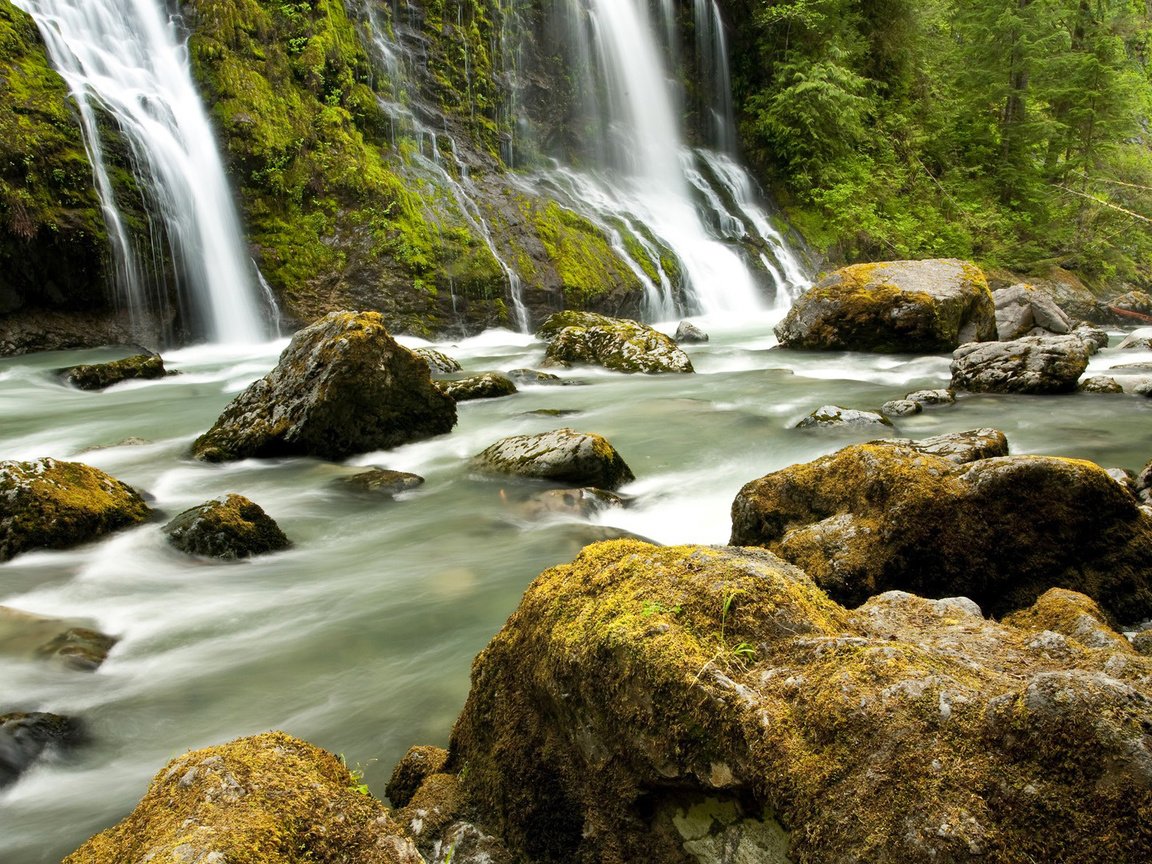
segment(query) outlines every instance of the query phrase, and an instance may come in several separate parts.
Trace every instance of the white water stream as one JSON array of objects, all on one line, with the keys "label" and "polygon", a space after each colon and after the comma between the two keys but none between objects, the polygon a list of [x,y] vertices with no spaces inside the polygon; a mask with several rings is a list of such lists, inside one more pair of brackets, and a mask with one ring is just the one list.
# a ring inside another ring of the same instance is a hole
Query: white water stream
[{"label": "white water stream", "polygon": [[[15,4],[33,16],[43,36],[56,69],[66,81],[79,109],[84,135],[113,246],[121,298],[141,333],[152,327],[151,320],[164,306],[155,284],[164,276],[154,264],[160,257],[152,247],[158,227],[167,239],[176,272],[177,287],[190,329],[214,342],[252,343],[269,337],[268,309],[261,307],[260,293],[209,122],[189,73],[187,53],[162,0],[14,0]],[[158,221],[145,235],[129,229],[116,203],[99,116],[110,115],[129,145],[150,216]]]}]

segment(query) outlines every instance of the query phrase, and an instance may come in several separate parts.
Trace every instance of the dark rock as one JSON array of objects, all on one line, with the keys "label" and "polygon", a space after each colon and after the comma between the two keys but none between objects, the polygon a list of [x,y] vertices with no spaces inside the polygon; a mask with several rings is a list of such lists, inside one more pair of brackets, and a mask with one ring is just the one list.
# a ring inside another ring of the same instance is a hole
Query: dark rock
[{"label": "dark rock", "polygon": [[567,386],[575,383],[554,374],[532,369],[515,369],[508,372],[508,376],[516,385],[561,386]]},{"label": "dark rock", "polygon": [[1130,641],[1134,650],[1138,653],[1146,657],[1152,657],[1152,630],[1142,630],[1134,633]]},{"label": "dark rock", "polygon": [[592,313],[562,312],[550,316],[539,329],[538,337],[551,339],[546,352],[546,365],[569,366],[573,364],[591,364],[626,373],[690,373],[694,371],[690,360],[672,339],[652,328],[632,320],[612,318]]},{"label": "dark rock", "polygon": [[81,724],[73,718],[47,713],[11,713],[0,715],[0,789],[11,784],[49,748],[66,748],[83,742],[84,736]]},{"label": "dark rock", "polygon": [[375,468],[336,481],[339,486],[353,492],[377,495],[393,496],[417,488],[425,483],[425,479],[418,475],[402,472]]},{"label": "dark rock", "polygon": [[70,628],[38,648],[37,653],[43,657],[57,659],[69,668],[81,671],[95,671],[106,659],[110,650],[117,643],[117,639],[101,632],[86,628]]},{"label": "dark rock", "polygon": [[73,366],[62,371],[61,377],[68,384],[81,390],[100,390],[126,380],[144,379],[151,380],[163,378],[168,374],[161,356],[154,354],[142,354],[103,364]]},{"label": "dark rock", "polygon": [[565,428],[545,433],[504,438],[473,458],[473,467],[483,473],[512,475],[553,481],[578,486],[594,486],[601,489],[614,490],[635,479],[633,473],[613,446],[601,436]]},{"label": "dark rock", "polygon": [[274,370],[235,398],[210,430],[194,442],[192,452],[198,458],[215,462],[241,459],[306,455],[338,460],[354,454],[393,447],[452,431],[456,421],[455,402],[432,386],[428,364],[398,344],[389,336],[379,313],[334,312],[296,334]]},{"label": "dark rock", "polygon": [[892,427],[892,422],[882,415],[877,413],[844,408],[833,405],[826,405],[817,409],[798,423],[796,428],[812,428],[829,429],[849,427]]},{"label": "dark rock", "polygon": [[432,775],[441,773],[448,758],[448,752],[440,747],[417,746],[410,749],[394,768],[385,790],[386,795],[393,806],[400,808],[407,806],[426,779]]},{"label": "dark rock", "polygon": [[425,864],[404,827],[376,798],[362,792],[356,779],[337,757],[283,733],[273,732],[186,754],[172,761],[154,778],[145,797],[125,820],[90,839],[64,860],[68,864],[103,864],[134,861],[271,864],[308,860],[314,864]]},{"label": "dark rock", "polygon": [[423,347],[411,350],[415,355],[426,362],[432,372],[446,373],[450,374],[462,371],[462,367],[458,361],[435,349]]},{"label": "dark rock", "polygon": [[291,544],[274,520],[266,514],[262,508],[243,496],[230,494],[185,511],[174,518],[163,529],[170,543],[187,554],[230,560],[244,558],[288,549]]},{"label": "dark rock", "polygon": [[0,461],[0,561],[5,561],[22,552],[39,548],[64,549],[94,540],[108,533],[145,521],[151,513],[138,492],[104,472],[80,463],[42,459],[34,462]]},{"label": "dark rock", "polygon": [[954,352],[951,368],[953,388],[981,392],[1040,394],[1072,392],[1088,365],[1089,353],[1082,340],[1072,335],[1045,337],[1031,336],[1008,342],[963,345]]},{"label": "dark rock", "polygon": [[888,417],[900,417],[911,416],[919,414],[923,411],[923,404],[914,400],[904,399],[902,400],[892,400],[881,405],[881,413]]},{"label": "dark rock", "polygon": [[516,386],[510,378],[497,373],[486,373],[458,380],[440,380],[433,383],[437,389],[457,402],[504,397],[518,393]]},{"label": "dark rock", "polygon": [[1081,392],[1104,394],[1109,394],[1124,393],[1123,387],[1113,378],[1105,376],[1092,376],[1081,381],[1078,388]]},{"label": "dark rock", "polygon": [[983,860],[993,864],[1027,861],[1137,862],[1147,850],[1146,814],[1152,803],[1152,762],[1144,735],[1152,722],[1152,661],[1124,648],[1095,650],[1068,638],[1066,650],[1054,655],[1043,630],[985,620],[969,599],[926,600],[903,592],[885,593],[852,612],[832,602],[800,570],[755,549],[653,546],[622,541],[587,547],[573,563],[546,571],[531,584],[513,617],[474,662],[470,696],[452,735],[449,766],[468,768],[458,777],[470,804],[523,861],[654,862],[860,862],[898,864]]},{"label": "dark rock", "polygon": [[931,353],[952,350],[964,343],[996,339],[995,307],[984,275],[973,263],[956,260],[932,260],[853,265],[824,276],[811,290],[797,300],[775,332],[784,348],[816,350],[848,350],[894,353]]},{"label": "dark rock", "polygon": [[938,389],[934,390],[925,390],[917,391],[907,394],[905,399],[917,402],[924,406],[929,406],[950,405],[956,402],[955,392],[950,389]]},{"label": "dark rock", "polygon": [[536,416],[554,418],[576,416],[584,413],[578,409],[537,409],[529,412],[524,412],[526,416]]},{"label": "dark rock", "polygon": [[898,441],[882,441],[849,447],[811,463],[789,467],[747,484],[733,502],[733,545],[762,545],[802,568],[838,601],[853,606],[880,592],[895,589],[936,597],[964,594],[995,615],[1027,606],[1052,586],[1086,592],[1118,620],[1139,620],[1152,614],[1152,519],[1131,493],[1091,462],[1040,456],[999,456],[959,464]]},{"label": "dark rock", "polygon": [[709,335],[692,323],[687,321],[681,321],[674,335],[674,341],[681,344],[696,344],[709,342]]}]

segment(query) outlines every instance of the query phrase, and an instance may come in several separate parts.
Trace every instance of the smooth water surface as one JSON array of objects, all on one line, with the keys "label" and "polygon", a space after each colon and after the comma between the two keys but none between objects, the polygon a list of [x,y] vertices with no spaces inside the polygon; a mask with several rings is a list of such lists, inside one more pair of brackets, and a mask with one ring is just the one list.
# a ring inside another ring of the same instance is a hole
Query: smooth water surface
[{"label": "smooth water surface", "polygon": [[[335,464],[301,459],[210,465],[188,460],[186,449],[237,392],[272,367],[283,342],[250,349],[189,348],[165,357],[180,374],[158,382],[128,382],[101,393],[78,392],[60,384],[53,371],[68,364],[112,358],[110,351],[49,354],[0,361],[0,459],[52,456],[86,461],[153,495],[161,519],[78,550],[28,553],[0,566],[0,605],[86,623],[121,639],[99,671],[87,675],[21,656],[0,656],[0,711],[43,710],[83,717],[92,735],[90,746],[40,763],[0,796],[0,863],[56,862],[94,832],[126,816],[166,761],[187,750],[270,729],[285,729],[358,763],[378,796],[395,761],[413,744],[443,744],[467,694],[470,662],[514,609],[524,588],[543,568],[572,559],[584,544],[624,530],[664,543],[725,543],[729,505],[741,485],[770,471],[813,458],[870,435],[829,435],[791,428],[808,412],[825,403],[873,409],[912,390],[947,384],[948,358],[799,353],[776,350],[769,319],[730,329],[703,319],[714,341],[688,349],[699,372],[693,376],[627,376],[586,368],[562,373],[583,386],[525,388],[514,397],[460,405],[460,423],[452,435]],[[1055,397],[965,396],[958,404],[899,421],[899,435],[918,437],[991,425],[1006,431],[1014,452],[1071,455],[1137,471],[1152,454],[1147,438],[1152,400],[1087,394]],[[603,434],[616,445],[639,479],[623,490],[635,503],[590,521],[540,521],[527,514],[522,501],[541,487],[474,477],[467,459],[505,435],[544,431],[566,425]],[[165,518],[226,491],[247,495],[269,511],[295,543],[293,550],[251,561],[222,563],[189,558],[167,547],[159,530]],[[438,345],[472,372],[538,366],[545,346],[529,337],[497,330],[462,343]],[[395,501],[357,498],[332,484],[370,464],[417,472],[427,484]],[[1148,356],[1111,351],[1094,358],[1092,372]],[[540,408],[579,412],[560,418],[531,415]],[[149,443],[115,446],[131,436]]]}]

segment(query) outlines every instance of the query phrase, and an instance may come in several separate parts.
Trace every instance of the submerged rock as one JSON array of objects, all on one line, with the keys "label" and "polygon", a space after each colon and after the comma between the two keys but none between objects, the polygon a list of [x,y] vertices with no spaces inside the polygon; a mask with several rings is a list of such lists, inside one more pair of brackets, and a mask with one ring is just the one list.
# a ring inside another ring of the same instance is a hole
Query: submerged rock
[{"label": "submerged rock", "polygon": [[358,453],[387,448],[449,432],[456,423],[455,402],[434,388],[427,363],[396,343],[388,333],[379,313],[334,312],[296,334],[274,370],[235,398],[209,431],[195,441],[191,450],[197,458],[214,462],[244,459],[303,455],[336,460]]},{"label": "submerged rock", "polygon": [[808,428],[831,429],[850,427],[884,427],[891,428],[893,424],[883,414],[852,409],[848,409],[833,405],[825,405],[815,410],[797,424],[796,428]]},{"label": "submerged rock", "polygon": [[376,468],[353,475],[336,481],[339,486],[351,492],[391,496],[417,488],[425,483],[425,479],[418,475],[409,473]]},{"label": "submerged rock", "polygon": [[245,558],[287,549],[291,544],[274,520],[259,506],[245,497],[235,494],[229,494],[185,511],[174,518],[163,529],[170,544],[188,554],[229,560]]},{"label": "submerged rock", "polygon": [[672,339],[648,326],[628,319],[619,319],[588,312],[561,312],[548,317],[538,332],[538,337],[551,339],[546,352],[546,364],[565,366],[576,364],[591,364],[626,373],[690,373],[694,371],[690,360]]},{"label": "submerged rock", "polygon": [[774,330],[785,348],[816,350],[845,350],[892,353],[932,353],[952,350],[964,343],[997,339],[994,303],[984,275],[973,263],[957,260],[927,260],[853,265],[828,274],[795,302],[785,319]]},{"label": "submerged rock", "polygon": [[456,402],[505,397],[517,393],[517,387],[511,379],[499,373],[487,373],[458,380],[440,380],[433,383],[436,388]]},{"label": "submerged rock", "polygon": [[114,637],[75,623],[39,615],[0,605],[0,654],[15,656],[29,656],[54,661],[67,668],[79,671],[93,671],[101,665],[118,640]]},{"label": "submerged rock", "polygon": [[426,362],[432,372],[446,373],[450,374],[462,371],[462,366],[458,361],[439,351],[428,347],[413,348],[412,353]]},{"label": "submerged rock", "polygon": [[76,366],[63,370],[61,377],[68,384],[81,390],[101,390],[126,380],[142,379],[151,380],[163,378],[168,374],[161,357],[156,354],[141,354],[108,363]]},{"label": "submerged rock", "polygon": [[999,456],[981,459],[979,451],[962,452],[963,465],[923,442],[880,441],[850,447],[810,463],[792,466],[745,485],[732,504],[732,544],[763,546],[802,568],[838,601],[853,606],[882,591],[898,589],[934,597],[964,594],[995,614],[1025,607],[1051,587],[1061,587],[1086,593],[1120,621],[1142,620],[1152,614],[1152,519],[1136,498],[1098,466],[1090,462],[1041,456]]},{"label": "submerged rock", "polygon": [[273,732],[189,753],[172,761],[155,777],[142,801],[124,821],[93,837],[65,859],[66,864],[104,864],[133,861],[266,864],[346,864],[425,864],[402,824],[376,798],[363,793],[345,765],[331,754],[282,733]]},{"label": "submerged rock", "polygon": [[472,459],[473,467],[484,473],[503,474],[553,481],[578,486],[591,486],[612,491],[636,478],[613,446],[604,437],[591,433],[581,433],[567,427],[554,431],[535,435],[512,436],[495,443]]},{"label": "submerged rock", "polygon": [[1145,732],[1152,720],[1152,661],[1125,647],[1090,648],[1069,637],[1055,654],[1042,630],[988,621],[968,599],[927,600],[901,592],[884,593],[852,612],[831,601],[803,572],[763,550],[697,547],[659,548],[628,540],[588,546],[573,563],[546,571],[530,585],[519,608],[474,663],[470,696],[453,732],[448,769],[455,770],[474,810],[523,861],[690,862],[922,864],[976,860],[1004,864],[1026,861],[1140,862],[1150,849],[1144,820],[1152,801],[1152,758]]},{"label": "submerged rock", "polygon": [[49,748],[64,748],[82,743],[84,736],[81,724],[73,718],[47,713],[35,712],[31,713],[11,713],[0,715],[0,788],[10,785]]},{"label": "submerged rock", "polygon": [[1089,362],[1089,352],[1083,340],[1073,335],[1061,336],[1030,336],[1008,342],[963,345],[954,352],[951,368],[953,388],[979,392],[1050,394],[1074,391]]},{"label": "submerged rock", "polygon": [[554,374],[532,369],[515,369],[508,372],[508,376],[516,385],[561,386],[567,386],[575,383]]},{"label": "submerged rock", "polygon": [[91,541],[111,532],[146,521],[150,514],[148,506],[136,491],[102,471],[80,463],[43,459],[33,462],[0,461],[0,561],[5,561],[22,552],[38,548],[63,549]]}]

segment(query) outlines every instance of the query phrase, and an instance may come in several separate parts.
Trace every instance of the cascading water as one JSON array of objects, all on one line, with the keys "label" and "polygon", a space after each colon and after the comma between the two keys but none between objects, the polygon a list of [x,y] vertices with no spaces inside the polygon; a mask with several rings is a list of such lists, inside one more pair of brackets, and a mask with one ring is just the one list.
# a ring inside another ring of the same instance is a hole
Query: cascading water
[{"label": "cascading water", "polygon": [[211,341],[234,343],[256,342],[268,336],[263,303],[210,125],[189,73],[187,53],[162,0],[13,0],[36,20],[55,67],[69,86],[78,107],[85,140],[113,245],[121,298],[138,333],[145,334],[165,301],[153,293],[156,274],[148,274],[143,263],[161,256],[147,244],[155,238],[132,236],[118,208],[105,156],[106,146],[98,118],[101,113],[109,115],[126,138],[149,211],[149,235],[160,233],[167,239],[186,327]]}]

